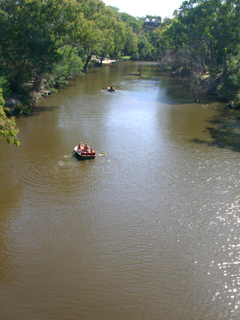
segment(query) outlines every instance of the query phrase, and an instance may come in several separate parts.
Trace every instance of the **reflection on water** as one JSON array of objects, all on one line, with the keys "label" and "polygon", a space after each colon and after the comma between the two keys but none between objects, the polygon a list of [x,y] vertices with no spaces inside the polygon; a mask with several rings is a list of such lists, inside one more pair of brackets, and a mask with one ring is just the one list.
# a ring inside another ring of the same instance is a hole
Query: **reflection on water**
[{"label": "reflection on water", "polygon": [[[238,320],[240,296],[239,291],[239,221],[240,201],[239,196],[240,178],[239,143],[237,139],[239,127],[232,113],[221,114],[222,106],[207,100],[202,104],[193,104],[194,95],[178,82],[157,72],[156,63],[130,63],[114,64],[109,68],[98,69],[77,80],[57,94],[41,101],[31,117],[18,119],[21,145],[18,149],[1,141],[0,196],[0,311],[2,319],[120,319],[168,319]],[[96,159],[89,161],[78,161],[72,153],[73,148],[80,140],[87,143],[97,151]],[[142,77],[135,78],[128,75],[132,71],[141,73]],[[111,93],[105,89],[113,84],[117,92]]]}]

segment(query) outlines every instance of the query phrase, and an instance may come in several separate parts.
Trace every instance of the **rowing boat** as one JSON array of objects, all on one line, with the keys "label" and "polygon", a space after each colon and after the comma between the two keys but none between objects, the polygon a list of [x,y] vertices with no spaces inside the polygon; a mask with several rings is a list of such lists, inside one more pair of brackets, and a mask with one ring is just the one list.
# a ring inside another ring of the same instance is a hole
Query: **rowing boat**
[{"label": "rowing boat", "polygon": [[75,153],[77,158],[81,160],[87,160],[94,159],[96,154],[95,152],[80,150],[78,150],[78,146],[77,145],[74,149]]}]

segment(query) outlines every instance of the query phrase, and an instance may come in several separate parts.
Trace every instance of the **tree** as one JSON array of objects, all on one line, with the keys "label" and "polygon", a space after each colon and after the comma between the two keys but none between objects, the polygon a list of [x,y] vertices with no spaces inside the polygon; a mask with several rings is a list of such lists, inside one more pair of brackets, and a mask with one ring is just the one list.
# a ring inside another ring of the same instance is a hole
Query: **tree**
[{"label": "tree", "polygon": [[9,144],[13,143],[14,144],[17,146],[21,145],[20,144],[16,136],[17,136],[18,130],[15,126],[16,126],[15,119],[14,117],[8,118],[7,117],[5,112],[3,108],[4,102],[4,100],[2,96],[2,90],[0,87],[0,138],[5,138]]},{"label": "tree", "polygon": [[151,42],[151,40],[148,33],[143,33],[139,36],[138,41],[138,47],[140,60],[145,60],[149,61],[151,60],[155,60],[155,49]]},{"label": "tree", "polygon": [[132,16],[126,13],[119,13],[119,15],[121,19],[126,25],[127,27],[131,27],[133,32],[138,35],[141,31],[143,26],[143,21]]},{"label": "tree", "polygon": [[227,72],[227,63],[231,55],[236,53],[236,48],[240,40],[240,27],[238,22],[240,18],[240,11],[239,0],[228,0],[224,1],[218,0],[198,0],[194,1],[184,1],[180,7],[178,16],[175,18],[170,26],[166,28],[163,34],[168,40],[168,42],[172,49],[179,50],[183,50],[197,70],[202,73],[206,73],[206,68],[212,70],[214,66],[221,64],[222,66],[222,73]]},{"label": "tree", "polygon": [[77,46],[81,41],[87,37],[89,24],[87,20],[83,18],[80,7],[75,0],[49,0],[45,1],[37,0],[20,0],[16,2],[12,0],[4,0],[0,2],[0,59],[2,62],[3,75],[8,78],[12,88],[16,91],[20,91],[22,84],[34,79],[33,84],[33,90],[38,91],[40,87],[44,73],[51,72],[54,65],[61,57],[58,52],[58,49],[67,45]]},{"label": "tree", "polygon": [[126,30],[126,40],[124,48],[124,54],[126,55],[133,56],[137,54],[138,54],[138,38],[136,34],[133,31],[131,27],[128,27]]}]

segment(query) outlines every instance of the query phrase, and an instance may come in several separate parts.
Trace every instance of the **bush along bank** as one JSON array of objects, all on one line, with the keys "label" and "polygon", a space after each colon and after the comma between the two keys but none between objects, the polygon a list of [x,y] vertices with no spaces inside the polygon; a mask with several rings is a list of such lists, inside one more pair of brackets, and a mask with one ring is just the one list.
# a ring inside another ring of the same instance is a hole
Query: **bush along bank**
[{"label": "bush along bank", "polygon": [[222,73],[218,69],[218,73],[216,72],[205,70],[205,72],[199,72],[191,62],[186,55],[180,52],[175,52],[170,50],[165,52],[165,55],[159,63],[159,67],[160,71],[170,73],[174,77],[180,79],[188,84],[191,90],[195,93],[197,97],[202,94],[206,94],[214,98],[218,101],[225,102],[227,106],[233,109],[240,110],[240,71],[237,70],[230,67],[226,72]]}]

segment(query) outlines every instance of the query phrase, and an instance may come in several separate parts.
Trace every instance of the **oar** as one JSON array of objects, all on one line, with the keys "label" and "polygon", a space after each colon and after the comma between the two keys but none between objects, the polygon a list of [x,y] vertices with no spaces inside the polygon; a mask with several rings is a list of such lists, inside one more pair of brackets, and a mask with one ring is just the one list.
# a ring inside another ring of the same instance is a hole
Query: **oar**
[{"label": "oar", "polygon": [[68,157],[72,157],[73,155],[73,153],[74,155],[76,151],[72,151],[71,154],[70,154],[64,156],[65,158]]},{"label": "oar", "polygon": [[102,155],[106,155],[106,153],[105,152],[101,152],[95,151],[96,154]]}]

